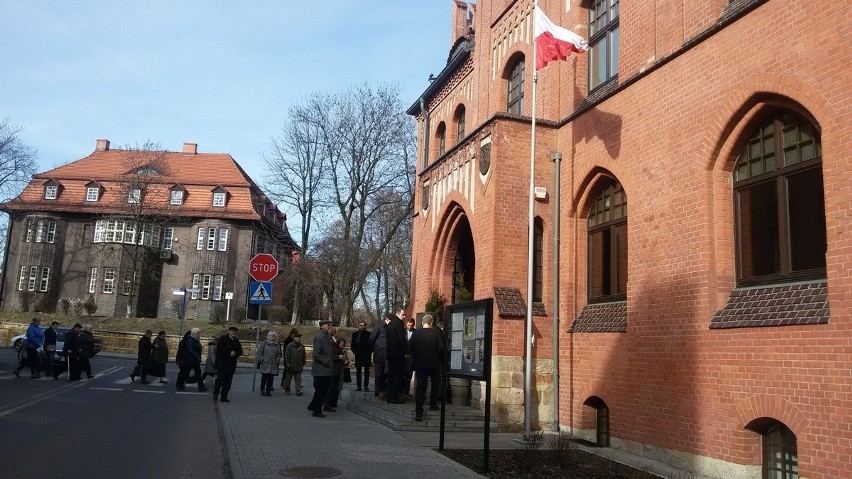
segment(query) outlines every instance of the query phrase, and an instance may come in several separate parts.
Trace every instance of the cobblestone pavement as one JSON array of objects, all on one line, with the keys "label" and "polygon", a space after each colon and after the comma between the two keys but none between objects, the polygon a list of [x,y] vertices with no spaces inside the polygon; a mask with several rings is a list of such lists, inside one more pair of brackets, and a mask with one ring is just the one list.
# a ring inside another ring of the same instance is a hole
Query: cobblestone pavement
[{"label": "cobblestone pavement", "polygon": [[[255,391],[251,392],[254,370],[240,368],[234,378],[232,391],[229,395],[230,403],[216,403],[233,478],[332,477],[344,479],[386,477],[478,478],[482,476],[448,459],[429,447],[421,446],[400,434],[348,411],[342,400],[336,412],[327,412],[325,418],[314,418],[306,408],[313,393],[310,371],[303,372],[304,396],[286,395],[279,386],[280,376],[276,377],[275,390],[269,398],[259,394],[260,375],[257,376]],[[331,468],[325,474],[316,468]]]}]

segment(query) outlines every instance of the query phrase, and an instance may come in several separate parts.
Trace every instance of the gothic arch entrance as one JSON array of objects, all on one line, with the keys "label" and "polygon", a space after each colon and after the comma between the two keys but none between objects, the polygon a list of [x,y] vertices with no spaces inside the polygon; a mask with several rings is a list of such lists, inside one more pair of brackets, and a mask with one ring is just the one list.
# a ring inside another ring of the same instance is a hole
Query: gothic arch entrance
[{"label": "gothic arch entrance", "polygon": [[467,291],[472,296],[475,291],[475,251],[473,235],[469,221],[464,209],[459,204],[452,204],[448,209],[437,236],[438,242],[432,277],[439,291],[445,295],[449,303],[456,303],[463,299]]}]

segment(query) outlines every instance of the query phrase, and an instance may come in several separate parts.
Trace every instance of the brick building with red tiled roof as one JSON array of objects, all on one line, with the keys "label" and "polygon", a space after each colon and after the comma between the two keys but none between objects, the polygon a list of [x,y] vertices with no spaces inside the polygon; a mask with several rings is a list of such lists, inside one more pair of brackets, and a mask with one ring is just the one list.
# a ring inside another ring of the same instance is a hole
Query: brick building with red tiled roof
[{"label": "brick building with red tiled roof", "polygon": [[110,148],[109,140],[97,140],[95,152],[84,158],[36,175],[16,198],[0,205],[10,216],[0,300],[4,310],[21,310],[24,302],[41,311],[57,311],[62,298],[94,298],[100,315],[124,315],[131,297],[131,315],[176,317],[180,297],[173,295],[173,288],[188,288],[187,318],[207,319],[224,315],[226,293],[233,293],[234,305],[246,304],[249,259],[256,253],[272,253],[283,265],[296,247],[287,230],[285,217],[229,154],[199,153],[196,144],[186,143],[181,152]]},{"label": "brick building with red tiled roof", "polygon": [[[681,475],[721,478],[849,478],[852,453],[852,183],[847,176],[852,162],[849,53],[852,47],[849,1],[737,0],[665,1],[643,0],[537,0],[537,4],[552,22],[587,38],[591,49],[535,71],[534,0],[445,0],[434,8],[453,8],[451,50],[447,63],[407,112],[418,119],[418,155],[413,226],[412,311],[422,311],[437,292],[453,302],[467,289],[475,300],[493,299],[491,364],[491,419],[506,429],[558,427],[597,444],[644,455],[687,470]],[[460,319],[451,336],[451,357],[460,372],[487,370],[467,353],[488,329]],[[473,382],[471,406],[483,408],[486,386]]]}]

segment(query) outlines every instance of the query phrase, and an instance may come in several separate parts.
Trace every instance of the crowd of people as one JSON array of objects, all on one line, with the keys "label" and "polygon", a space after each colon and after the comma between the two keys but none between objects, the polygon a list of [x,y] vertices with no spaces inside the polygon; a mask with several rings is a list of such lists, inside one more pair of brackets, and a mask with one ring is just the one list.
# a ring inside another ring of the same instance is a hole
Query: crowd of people
[{"label": "crowd of people", "polygon": [[23,369],[29,367],[32,379],[40,379],[42,371],[58,381],[60,375],[67,372],[69,381],[81,380],[84,372],[89,380],[93,378],[90,360],[95,354],[95,339],[90,324],[82,325],[78,323],[65,333],[61,355],[68,359],[63,368],[63,362],[56,363],[59,321],[53,321],[49,328],[41,329],[41,318],[34,317],[27,329],[18,366],[12,372],[18,378]]},{"label": "crowd of people", "polygon": [[[371,366],[374,372],[374,396],[391,404],[402,404],[411,397],[411,385],[414,378],[415,421],[422,421],[427,387],[431,384],[430,410],[439,410],[437,403],[440,396],[440,375],[445,358],[444,338],[430,314],[424,315],[419,330],[413,318],[407,318],[401,309],[397,314],[389,313],[368,332],[366,321],[360,321],[347,350],[347,341],[330,320],[322,320],[313,342],[311,373],[313,377],[314,395],[308,407],[314,417],[324,417],[326,412],[335,412],[344,383],[351,382],[351,368],[354,363],[356,391],[370,392]],[[238,358],[243,355],[243,347],[237,336],[238,327],[230,326],[225,334],[209,342],[204,361],[200,327],[186,332],[178,344],[175,360],[179,370],[176,383],[177,391],[185,391],[187,384],[196,384],[199,392],[207,392],[206,377],[214,377],[213,401],[230,402],[229,396]],[[261,375],[260,392],[263,397],[271,396],[275,377],[281,372],[280,386],[286,395],[303,395],[302,373],[307,361],[306,350],[298,330],[293,327],[282,343],[277,332],[269,331],[265,340],[258,344],[255,351],[256,366]],[[43,331],[40,318],[34,318],[26,331],[25,353],[14,373],[17,377],[26,366],[30,368],[32,378],[39,378],[42,369],[57,379],[67,368],[52,368],[56,353],[58,321]],[[165,331],[159,331],[155,338],[149,328],[138,341],[137,363],[130,375],[132,383],[139,377],[142,384],[150,384],[149,376],[167,384],[166,369],[170,353]],[[94,354],[95,343],[91,325],[75,324],[65,335],[62,353],[68,360],[68,380],[81,380],[83,372],[92,379],[90,359]]]}]

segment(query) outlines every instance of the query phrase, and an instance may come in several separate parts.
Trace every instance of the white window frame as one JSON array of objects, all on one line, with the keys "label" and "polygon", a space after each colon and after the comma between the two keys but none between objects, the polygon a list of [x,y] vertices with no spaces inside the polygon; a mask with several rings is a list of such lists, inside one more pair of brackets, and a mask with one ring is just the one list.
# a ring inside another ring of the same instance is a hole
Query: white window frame
[{"label": "white window frame", "polygon": [[162,249],[167,250],[172,250],[172,244],[174,240],[174,227],[166,227],[163,229],[162,244]]},{"label": "white window frame", "polygon": [[106,223],[104,220],[97,220],[95,224],[93,242],[99,243],[104,241],[104,235]]},{"label": "white window frame", "polygon": [[197,240],[197,250],[203,250],[206,239],[206,228],[204,227],[199,227],[198,231]]},{"label": "white window frame", "polygon": [[26,242],[32,242],[34,235],[35,226],[36,220],[32,219],[29,219],[27,223]]},{"label": "white window frame", "polygon": [[102,292],[106,294],[114,294],[115,272],[115,268],[104,268],[104,275]]},{"label": "white window frame", "polygon": [[57,222],[53,220],[46,220],[47,225],[45,239],[46,243],[55,243],[57,226]]},{"label": "white window frame", "polygon": [[18,290],[22,291],[26,288],[27,284],[29,270],[29,266],[21,266]]},{"label": "white window frame", "polygon": [[222,298],[222,294],[224,282],[224,275],[215,275],[214,279],[213,294],[213,300],[220,301]]},{"label": "white window frame", "polygon": [[209,250],[214,250],[216,247],[216,228],[210,227],[212,228],[208,228],[208,233],[206,249]]},{"label": "white window frame", "polygon": [[122,288],[121,295],[129,295],[131,287],[131,282],[133,278],[131,270],[127,269],[124,273],[122,284]]},{"label": "white window frame", "polygon": [[229,232],[229,228],[220,228],[219,230],[218,251],[227,251]]},{"label": "white window frame", "polygon": [[38,272],[38,266],[30,266],[29,276],[28,283],[28,291],[35,291]]},{"label": "white window frame", "polygon": [[141,201],[141,189],[137,188],[129,189],[127,203],[130,204],[139,204]]},{"label": "white window frame", "polygon": [[51,268],[49,267],[42,267],[41,273],[41,277],[39,285],[39,292],[47,292],[49,287],[50,272]]},{"label": "white window frame", "polygon": [[210,296],[212,280],[212,275],[208,274],[203,275],[203,280],[201,292],[201,300],[209,300]]},{"label": "white window frame", "polygon": [[179,206],[183,204],[183,190],[178,189],[176,190],[171,190],[170,195],[170,205]]},{"label": "white window frame", "polygon": [[90,293],[95,293],[96,291],[98,272],[98,267],[92,267],[90,271],[90,275],[88,291]]},{"label": "white window frame", "polygon": [[226,192],[214,192],[212,200],[212,206],[217,207],[224,207],[226,202]]},{"label": "white window frame", "polygon": [[45,229],[44,219],[38,219],[37,224],[35,238],[35,242],[40,243],[44,241]]},{"label": "white window frame", "polygon": [[49,200],[54,200],[57,198],[58,192],[58,186],[56,185],[48,185],[45,187],[44,198],[44,199]]},{"label": "white window frame", "polygon": [[97,202],[98,200],[99,192],[99,188],[97,187],[87,187],[86,197],[86,201],[89,202]]},{"label": "white window frame", "polygon": [[199,291],[198,293],[201,274],[193,274],[192,287],[191,299],[196,300],[199,296]]}]

